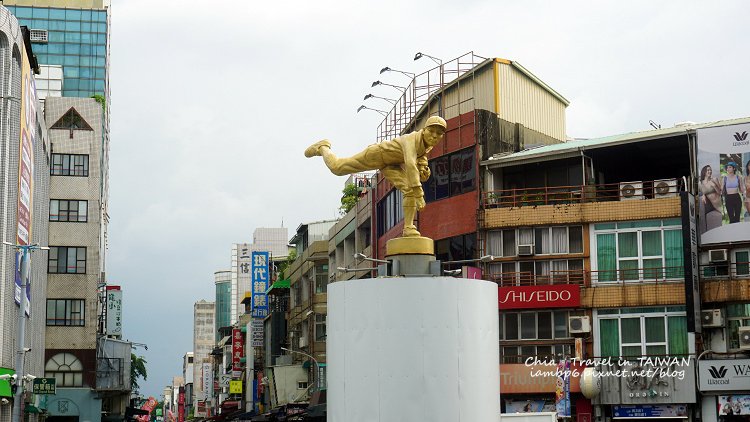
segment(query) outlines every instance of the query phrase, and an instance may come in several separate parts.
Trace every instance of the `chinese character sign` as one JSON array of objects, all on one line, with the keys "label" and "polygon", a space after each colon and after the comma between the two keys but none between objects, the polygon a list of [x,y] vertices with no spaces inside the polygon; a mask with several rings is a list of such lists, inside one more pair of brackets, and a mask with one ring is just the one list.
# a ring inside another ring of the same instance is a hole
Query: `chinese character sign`
[{"label": "chinese character sign", "polygon": [[236,270],[237,276],[237,287],[239,294],[240,301],[246,292],[250,292],[252,288],[252,267],[251,244],[238,244],[237,266]]},{"label": "chinese character sign", "polygon": [[107,326],[107,334],[121,339],[122,331],[122,291],[120,290],[110,289],[112,290],[107,290],[107,300],[106,304],[107,308],[106,318]]},{"label": "chinese character sign", "polygon": [[258,318],[265,318],[268,313],[268,309],[267,298],[265,293],[268,287],[268,283],[270,279],[269,272],[269,252],[252,252],[252,316]]},{"label": "chinese character sign", "polygon": [[240,329],[236,328],[232,330],[232,361],[233,371],[242,371],[241,358],[244,357],[244,340],[243,335]]}]

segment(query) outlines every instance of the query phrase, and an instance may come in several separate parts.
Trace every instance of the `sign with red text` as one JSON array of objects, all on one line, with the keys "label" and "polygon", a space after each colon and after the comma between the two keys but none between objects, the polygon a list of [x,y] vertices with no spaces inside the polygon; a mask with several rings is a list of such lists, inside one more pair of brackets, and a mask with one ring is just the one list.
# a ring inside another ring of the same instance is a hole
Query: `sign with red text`
[{"label": "sign with red text", "polygon": [[572,307],[576,307],[580,306],[580,285],[560,284],[562,285],[528,286],[498,287],[498,306],[500,310],[515,309],[554,308]]},{"label": "sign with red text", "polygon": [[244,357],[244,341],[241,329],[235,327],[232,331],[232,363],[233,371],[241,371],[242,369],[241,358]]}]

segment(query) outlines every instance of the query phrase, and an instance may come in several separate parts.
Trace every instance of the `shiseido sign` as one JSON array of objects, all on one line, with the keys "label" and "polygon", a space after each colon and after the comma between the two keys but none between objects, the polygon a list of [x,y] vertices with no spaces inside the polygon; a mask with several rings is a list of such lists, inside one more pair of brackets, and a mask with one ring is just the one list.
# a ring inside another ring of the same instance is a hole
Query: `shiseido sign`
[{"label": "shiseido sign", "polygon": [[728,359],[724,360],[703,360],[699,361],[699,389],[702,391],[725,391],[750,390],[750,359]]},{"label": "shiseido sign", "polygon": [[576,285],[564,284],[560,285],[534,286],[503,287],[499,287],[498,295],[499,309],[548,308],[579,307],[580,303],[580,287]]}]

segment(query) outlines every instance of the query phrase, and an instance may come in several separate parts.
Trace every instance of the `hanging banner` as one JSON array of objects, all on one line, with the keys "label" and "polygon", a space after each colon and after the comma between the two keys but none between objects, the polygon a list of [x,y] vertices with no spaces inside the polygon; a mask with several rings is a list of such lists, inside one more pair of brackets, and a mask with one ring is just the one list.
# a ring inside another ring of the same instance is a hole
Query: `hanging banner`
[{"label": "hanging banner", "polygon": [[269,252],[252,252],[252,317],[257,318],[265,318],[268,314],[268,307],[266,293],[268,287],[269,277],[268,265],[269,263]]},{"label": "hanging banner", "polygon": [[560,361],[557,366],[556,395],[556,410],[559,417],[571,417],[570,388],[570,362],[566,360],[564,361]]},{"label": "hanging banner", "polygon": [[[153,397],[152,396],[147,399],[147,401],[141,406],[141,410],[145,410],[146,411],[150,414],[157,405],[158,404],[157,400]],[[150,421],[150,417],[149,415],[145,415],[143,416],[137,416],[136,419],[137,420],[141,422],[146,422]]]},{"label": "hanging banner", "polygon": [[[36,108],[37,104],[35,82],[32,73],[26,49],[22,48],[21,77],[22,78],[21,93],[20,127],[18,177],[17,223],[16,244],[21,245],[30,245],[32,237],[33,182],[34,176],[34,146],[36,142]],[[26,300],[24,307],[26,314],[30,316],[30,303],[31,297],[30,278],[21,281],[21,264],[22,252],[17,250],[16,255],[15,293],[14,297],[16,304],[20,306],[22,294],[22,286],[26,284]]]}]

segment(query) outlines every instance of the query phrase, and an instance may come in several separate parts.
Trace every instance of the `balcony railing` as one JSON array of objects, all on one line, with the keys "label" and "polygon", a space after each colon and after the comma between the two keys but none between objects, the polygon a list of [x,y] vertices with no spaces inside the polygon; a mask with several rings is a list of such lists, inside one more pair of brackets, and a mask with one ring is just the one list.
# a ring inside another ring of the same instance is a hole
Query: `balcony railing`
[{"label": "balcony railing", "polygon": [[566,284],[576,284],[591,285],[595,283],[608,284],[648,282],[684,281],[684,267],[673,267],[630,268],[628,269],[596,271],[580,270],[551,271],[547,274],[536,274],[529,272],[513,272],[491,273],[487,274],[488,279],[497,282],[500,287]]},{"label": "balcony railing", "polygon": [[[635,183],[619,183],[592,185],[564,186],[549,186],[537,188],[506,189],[484,192],[482,194],[482,203],[485,208],[498,208],[530,206],[567,204],[589,202],[615,201],[635,199],[646,199],[676,196],[678,191],[678,186],[676,182],[672,185],[659,185],[662,180],[656,181],[643,181]],[[631,188],[626,188],[627,184]]]},{"label": "balcony railing", "polygon": [[699,273],[701,277],[707,280],[731,280],[750,279],[750,262],[740,262],[728,263],[717,263],[699,266]]}]

